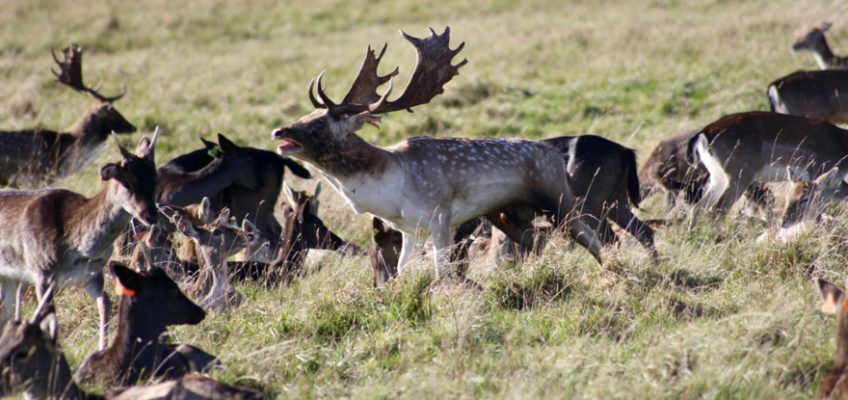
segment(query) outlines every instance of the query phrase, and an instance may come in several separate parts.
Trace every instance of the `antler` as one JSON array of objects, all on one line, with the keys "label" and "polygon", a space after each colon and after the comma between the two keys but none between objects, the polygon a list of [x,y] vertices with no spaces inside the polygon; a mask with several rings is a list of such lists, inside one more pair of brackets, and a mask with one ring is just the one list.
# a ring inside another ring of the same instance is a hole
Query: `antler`
[{"label": "antler", "polygon": [[126,93],[126,89],[124,86],[121,93],[115,96],[104,96],[97,92],[100,85],[94,88],[86,87],[83,82],[82,69],[82,49],[72,42],[69,46],[65,47],[62,51],[64,59],[60,61],[53,50],[50,50],[54,60],[60,68],[60,72],[52,71],[57,77],[60,82],[78,91],[89,94],[103,102],[113,102],[123,97]]},{"label": "antler", "polygon": [[[464,48],[464,42],[452,51],[449,46],[450,28],[446,27],[440,36],[430,27],[431,36],[422,39],[411,36],[401,30],[401,34],[416,48],[417,62],[409,82],[403,93],[395,101],[387,101],[393,89],[393,78],[398,72],[397,68],[387,75],[381,76],[377,74],[377,68],[386,50],[385,44],[378,57],[369,46],[357,77],[341,104],[335,104],[324,92],[322,83],[323,71],[317,78],[317,90],[321,103],[313,95],[314,80],[310,81],[309,94],[310,101],[317,108],[326,108],[332,113],[369,111],[373,114],[381,114],[404,109],[412,112],[411,108],[415,106],[425,104],[443,92],[443,86],[458,73],[458,69],[468,63],[467,58],[455,65],[451,64],[452,59]],[[378,95],[376,89],[388,81],[389,87],[382,96]]]}]

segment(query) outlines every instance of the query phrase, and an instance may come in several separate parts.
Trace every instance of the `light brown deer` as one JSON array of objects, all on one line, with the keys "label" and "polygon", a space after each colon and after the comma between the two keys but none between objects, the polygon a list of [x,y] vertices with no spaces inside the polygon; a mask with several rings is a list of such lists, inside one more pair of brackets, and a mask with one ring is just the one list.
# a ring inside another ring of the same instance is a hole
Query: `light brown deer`
[{"label": "light brown deer", "polygon": [[112,389],[104,396],[87,393],[74,382],[69,365],[59,346],[56,329],[43,328],[55,317],[53,307],[42,303],[30,321],[14,320],[6,325],[0,337],[0,380],[3,389],[0,395],[8,396],[21,392],[29,399],[65,399],[69,400],[100,399],[123,400],[156,399],[263,399],[262,394],[224,384],[202,375],[188,375],[179,379],[150,385]]},{"label": "light brown deer", "polygon": [[100,171],[100,177],[104,182],[102,189],[90,199],[65,189],[50,189],[31,191],[8,190],[0,191],[0,281],[4,310],[4,318],[8,319],[11,311],[20,309],[20,291],[15,295],[16,286],[35,285],[38,297],[42,300],[46,288],[53,283],[62,286],[84,286],[89,295],[96,299],[100,317],[100,348],[105,347],[109,314],[109,301],[103,289],[103,268],[111,255],[114,242],[133,216],[146,224],[156,223],[158,213],[153,199],[156,177],[154,161],[154,149],[158,136],[158,128],[152,139],[142,138],[134,155],[118,143],[121,158],[119,162],[105,164]]},{"label": "light brown deer", "polygon": [[818,65],[822,70],[831,69],[848,69],[848,57],[841,57],[834,54],[831,49],[824,34],[832,27],[832,22],[824,22],[819,26],[814,28],[794,43],[792,47],[793,51],[800,51],[804,50],[812,52]]},{"label": "light brown deer", "polygon": [[[389,100],[392,90],[392,78],[398,69],[384,76],[378,75],[377,68],[386,46],[378,57],[369,47],[358,75],[342,102],[337,105],[325,94],[322,83],[323,73],[317,78],[317,92],[321,102],[313,96],[314,81],[310,86],[309,97],[316,110],[291,124],[274,130],[271,137],[284,142],[277,148],[280,154],[288,154],[312,164],[324,173],[333,187],[344,197],[356,213],[368,212],[385,219],[389,225],[403,232],[403,247],[398,268],[403,269],[423,231],[432,234],[437,277],[451,273],[449,265],[451,226],[509,207],[551,211],[557,225],[564,224],[573,238],[600,261],[600,243],[595,232],[577,218],[575,197],[568,185],[566,165],[561,153],[550,145],[525,140],[509,139],[500,140],[416,137],[387,148],[378,148],[366,142],[355,133],[366,123],[377,125],[382,114],[403,110],[427,103],[443,91],[443,87],[468,60],[452,65],[451,60],[461,51],[463,43],[456,49],[449,49],[449,28],[440,35],[431,30],[430,37],[422,39],[402,34],[416,48],[418,59],[407,88],[396,100]],[[388,82],[388,88],[382,96],[377,94],[377,88]]]},{"label": "light brown deer", "polygon": [[819,387],[819,393],[820,397],[841,398],[848,396],[848,383],[846,367],[848,363],[848,301],[845,296],[844,290],[820,278],[817,283],[823,299],[821,311],[827,314],[834,314],[838,315],[836,338],[836,350],[834,356],[833,366],[825,375]]},{"label": "light brown deer", "polygon": [[[839,224],[838,220],[824,213],[829,199],[846,197],[848,193],[840,182],[843,178],[839,173],[839,168],[835,167],[813,180],[803,180],[795,181],[791,187],[780,225],[775,234],[769,229],[757,238],[758,244],[770,240],[781,244],[785,244],[810,231],[817,227],[832,228]],[[823,198],[822,191],[830,191]]]},{"label": "light brown deer", "polygon": [[60,82],[78,91],[89,94],[99,100],[72,127],[60,132],[42,129],[35,129],[19,131],[0,131],[0,185],[16,187],[39,187],[73,174],[98,155],[110,133],[132,133],[137,129],[123,117],[113,106],[113,102],[121,98],[126,92],[110,97],[101,95],[97,90],[84,86],[82,72],[82,49],[72,44],[63,50],[64,60],[59,61],[54,52],[53,56],[60,69],[59,73],[54,72]]},{"label": "light brown deer", "polygon": [[244,220],[241,228],[231,225],[229,218],[229,209],[223,209],[213,222],[200,226],[195,226],[185,212],[179,209],[165,206],[161,208],[162,213],[176,225],[177,230],[194,242],[199,256],[199,270],[197,276],[182,287],[188,296],[194,299],[207,311],[222,311],[240,304],[242,297],[230,283],[229,271],[227,263],[227,258],[250,244],[258,236],[258,232],[250,221]]}]

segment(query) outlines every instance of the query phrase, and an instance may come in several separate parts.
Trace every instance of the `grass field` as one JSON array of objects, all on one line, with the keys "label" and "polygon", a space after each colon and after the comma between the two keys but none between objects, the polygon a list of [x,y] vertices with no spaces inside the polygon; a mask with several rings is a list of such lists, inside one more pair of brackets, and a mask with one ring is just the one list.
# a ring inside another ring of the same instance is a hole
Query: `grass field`
[{"label": "grass field", "polygon": [[[396,30],[424,36],[427,27],[451,26],[453,43],[467,42],[463,54],[470,62],[432,104],[387,118],[380,129],[369,127],[360,132],[367,141],[387,145],[413,135],[544,138],[566,134],[595,133],[639,150],[641,162],[659,140],[733,112],[767,109],[766,84],[797,69],[816,69],[812,55],[789,52],[793,39],[826,18],[835,23],[829,40],[837,53],[848,53],[848,5],[841,1],[517,1],[495,0],[437,2],[348,0],[135,2],[4,0],[0,12],[0,128],[63,127],[75,122],[90,101],[53,81],[49,51],[75,40],[86,48],[85,73],[90,84],[102,79],[109,94],[125,84],[129,93],[116,106],[144,135],[159,124],[165,132],[156,151],[159,163],[201,145],[199,139],[222,131],[242,144],[273,150],[270,131],[311,110],[305,93],[310,78],[325,68],[328,91],[338,99],[353,77],[367,45],[389,44],[383,70],[399,64],[401,86],[414,64],[414,53]],[[720,223],[660,230],[656,241],[664,262],[655,268],[641,248],[632,244],[605,250],[605,265],[597,265],[586,252],[556,239],[537,260],[471,273],[486,289],[480,293],[433,282],[429,260],[415,261],[420,267],[382,290],[372,289],[367,257],[324,262],[293,286],[268,290],[252,285],[240,286],[248,301],[235,312],[211,315],[199,326],[173,328],[175,341],[195,344],[219,356],[226,365],[212,375],[227,382],[262,389],[271,397],[322,398],[805,398],[814,396],[821,375],[833,360],[836,320],[817,311],[819,297],[810,276],[845,283],[848,230],[816,231],[787,246],[753,244],[763,224],[732,218]],[[96,308],[81,290],[65,290],[57,299],[63,348],[75,367],[97,345]],[[332,193],[323,197],[322,217],[340,236],[365,245],[370,239],[370,216],[356,215]],[[88,194],[95,192],[99,164],[118,156],[111,143],[96,162],[61,184]],[[647,203],[643,216],[659,218],[662,208],[658,198]]]}]

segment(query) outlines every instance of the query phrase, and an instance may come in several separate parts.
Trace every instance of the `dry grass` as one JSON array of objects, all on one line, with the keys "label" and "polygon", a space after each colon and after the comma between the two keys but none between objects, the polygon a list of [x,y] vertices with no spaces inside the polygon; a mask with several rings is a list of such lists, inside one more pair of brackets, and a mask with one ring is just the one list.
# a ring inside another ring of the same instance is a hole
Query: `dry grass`
[{"label": "dry grass", "polygon": [[[410,47],[395,33],[398,28],[421,35],[427,26],[451,25],[454,42],[465,41],[469,63],[439,99],[413,113],[389,116],[381,129],[367,128],[361,134],[374,143],[390,144],[412,135],[488,136],[537,138],[589,132],[605,136],[637,149],[642,158],[664,137],[702,125],[726,113],[766,108],[765,85],[797,68],[816,68],[812,56],[788,51],[793,38],[826,18],[835,21],[831,41],[838,53],[848,53],[848,8],[840,1],[601,1],[460,1],[429,4],[407,0],[388,2],[320,0],[309,1],[71,2],[10,0],[0,7],[0,124],[4,129],[68,126],[82,113],[88,101],[53,82],[49,50],[73,40],[88,48],[85,70],[89,81],[104,80],[106,92],[125,82],[130,93],[116,105],[144,133],[161,124],[166,133],[156,154],[160,162],[200,145],[198,137],[223,132],[246,144],[271,150],[270,131],[308,111],[306,88],[309,78],[326,68],[329,91],[339,98],[368,44],[390,44],[384,64],[401,66],[401,83],[414,63]],[[752,244],[762,227],[754,223],[733,220],[685,229],[672,227],[657,235],[663,265],[651,267],[645,252],[633,245],[609,251],[605,266],[596,265],[585,251],[557,241],[542,257],[520,266],[505,265],[480,276],[483,293],[433,283],[423,259],[418,269],[383,290],[372,290],[365,257],[324,263],[292,287],[271,289],[242,285],[247,302],[235,312],[210,316],[200,326],[175,328],[175,339],[216,352],[226,365],[213,375],[226,381],[260,388],[273,397],[438,398],[498,397],[675,398],[811,398],[823,370],[832,362],[835,321],[818,314],[811,274],[842,282],[845,275],[845,232],[814,232],[786,247]],[[80,290],[67,290],[58,299],[63,347],[75,366],[96,346],[96,310]],[[365,244],[371,227],[366,216],[356,216],[331,192],[322,203],[322,217],[342,236]],[[95,190],[96,167],[117,154],[111,145],[96,162],[62,184],[89,194]],[[656,217],[662,208],[654,199],[645,214]]]}]

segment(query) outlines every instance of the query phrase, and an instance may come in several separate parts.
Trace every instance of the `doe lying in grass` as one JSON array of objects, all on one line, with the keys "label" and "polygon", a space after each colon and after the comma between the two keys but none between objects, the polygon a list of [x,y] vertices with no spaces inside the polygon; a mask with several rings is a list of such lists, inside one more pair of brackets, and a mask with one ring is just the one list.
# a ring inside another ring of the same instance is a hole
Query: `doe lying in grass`
[{"label": "doe lying in grass", "polygon": [[195,347],[187,345],[175,345],[167,343],[167,327],[173,325],[188,324],[192,325],[200,323],[205,317],[205,312],[185,296],[163,270],[155,268],[145,273],[137,273],[120,264],[111,263],[110,268],[117,282],[119,299],[117,330],[113,341],[107,349],[90,354],[81,365],[75,377],[79,381],[92,381],[109,386],[130,384],[150,378],[174,379],[191,372],[203,372],[218,362],[216,358]]},{"label": "doe lying in grass", "polygon": [[38,399],[65,399],[72,400],[95,399],[131,400],[144,399],[262,399],[262,395],[255,392],[227,385],[204,376],[196,375],[188,375],[178,379],[152,385],[120,388],[110,390],[105,397],[83,391],[73,380],[69,365],[58,344],[57,330],[42,328],[55,318],[53,307],[42,302],[31,321],[12,321],[6,325],[0,337],[0,380],[2,387],[0,394],[5,396],[23,392],[27,398]]}]

